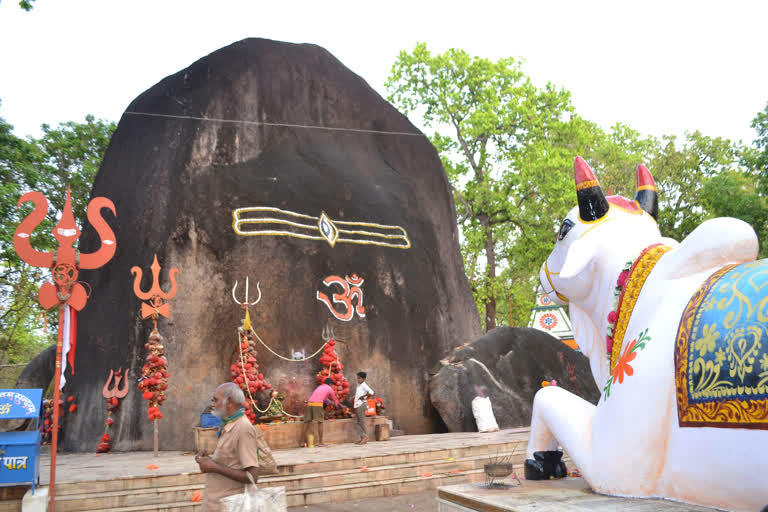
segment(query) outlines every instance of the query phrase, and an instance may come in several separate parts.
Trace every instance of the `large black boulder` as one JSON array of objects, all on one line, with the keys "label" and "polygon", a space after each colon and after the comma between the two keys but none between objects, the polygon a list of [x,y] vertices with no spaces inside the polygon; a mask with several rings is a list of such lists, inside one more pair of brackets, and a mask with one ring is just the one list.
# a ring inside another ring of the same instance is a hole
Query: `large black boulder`
[{"label": "large black boulder", "polygon": [[[476,308],[462,267],[452,196],[439,157],[427,138],[376,92],[322,47],[248,38],[217,51],[159,82],[132,102],[120,120],[94,184],[93,195],[109,197],[117,207],[117,218],[107,217],[117,236],[117,254],[104,268],[79,274],[92,288],[91,300],[79,316],[76,374],[68,379],[68,392],[76,396],[80,409],[66,418],[63,447],[69,450],[94,450],[103,431],[106,414],[101,391],[110,369],[131,367],[132,391],[119,408],[112,436],[116,450],[150,449],[153,430],[134,380],[142,367],[151,321],[138,318],[140,303],[133,293],[132,265],[144,268],[143,290],[151,286],[149,267],[155,253],[162,267],[161,285],[167,291],[169,268],[179,268],[178,295],[171,302],[172,321],[159,320],[171,373],[160,429],[160,449],[191,449],[194,426],[217,384],[230,380],[229,367],[237,350],[237,329],[243,314],[230,295],[236,280],[242,297],[244,279],[249,276],[252,301],[259,280],[263,299],[250,310],[255,329],[272,350],[284,356],[303,349],[307,355],[322,345],[321,332],[326,324],[334,328],[339,356],[354,390],[354,372],[366,369],[369,383],[384,400],[396,427],[411,433],[427,433],[443,427],[428,399],[427,372],[452,348],[454,340],[470,339],[480,334]],[[320,368],[317,358],[301,363],[284,361],[257,344],[263,377],[285,394],[287,412],[301,412]],[[357,313],[348,321],[337,320],[316,293],[340,293],[340,285],[324,286],[323,278],[356,274],[363,279],[365,317]],[[407,232],[410,249],[340,241],[333,245],[318,238],[317,222],[323,211],[347,233],[340,238],[406,245],[395,225]],[[262,231],[261,236],[242,236],[233,230],[233,210],[246,207],[280,208],[251,216],[278,217],[284,223],[242,225],[243,229]],[[93,230],[85,228],[81,251],[94,251],[99,242]],[[380,226],[343,226],[343,221],[372,223]],[[283,236],[263,232],[277,229]]]},{"label": "large black boulder", "polygon": [[498,327],[469,343],[457,348],[446,358],[441,361],[430,380],[430,398],[449,431],[477,431],[470,403],[482,391],[490,397],[495,418],[500,428],[510,428],[530,425],[534,394],[541,388],[542,381],[555,379],[558,385],[596,404],[600,395],[593,379],[587,358],[543,331],[527,328]]}]

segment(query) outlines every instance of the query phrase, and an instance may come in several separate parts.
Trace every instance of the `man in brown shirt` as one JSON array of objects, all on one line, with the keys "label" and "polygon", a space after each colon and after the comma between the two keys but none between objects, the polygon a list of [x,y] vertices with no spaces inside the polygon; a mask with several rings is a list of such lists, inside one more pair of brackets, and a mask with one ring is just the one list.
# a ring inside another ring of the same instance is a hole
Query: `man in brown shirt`
[{"label": "man in brown shirt", "polygon": [[[266,446],[263,434],[255,430],[245,415],[243,405],[245,400],[242,390],[235,384],[231,382],[220,385],[216,390],[212,402],[213,414],[222,418],[222,425],[217,446],[211,457],[204,450],[195,457],[201,472],[205,474],[204,498],[202,508],[202,512],[221,512],[220,499],[227,496],[243,493],[245,489],[245,484],[249,483],[248,472],[257,482],[259,471],[259,445]],[[272,453],[268,453],[270,460]]]}]

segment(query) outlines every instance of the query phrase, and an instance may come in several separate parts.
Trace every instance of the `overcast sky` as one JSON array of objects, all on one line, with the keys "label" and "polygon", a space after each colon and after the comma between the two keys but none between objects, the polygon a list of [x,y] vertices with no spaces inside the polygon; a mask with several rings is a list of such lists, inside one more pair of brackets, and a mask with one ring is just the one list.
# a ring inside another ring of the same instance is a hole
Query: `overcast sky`
[{"label": "overcast sky", "polygon": [[403,2],[278,1],[110,0],[36,0],[32,13],[20,10],[17,0],[0,0],[0,116],[13,124],[17,135],[38,135],[40,124],[82,119],[87,113],[116,121],[129,103],[144,90],[216,49],[246,37],[262,37],[293,42],[309,42],[323,46],[385,96],[384,82],[400,49],[410,50],[421,40],[437,53],[454,46],[484,58],[521,57],[526,61],[524,69],[538,85],[550,81],[571,91],[577,112],[607,128],[619,120],[646,134],[659,135],[697,129],[708,135],[752,142],[755,133],[748,124],[768,103],[768,58],[766,54],[768,2],[649,0],[630,2],[527,1]]}]

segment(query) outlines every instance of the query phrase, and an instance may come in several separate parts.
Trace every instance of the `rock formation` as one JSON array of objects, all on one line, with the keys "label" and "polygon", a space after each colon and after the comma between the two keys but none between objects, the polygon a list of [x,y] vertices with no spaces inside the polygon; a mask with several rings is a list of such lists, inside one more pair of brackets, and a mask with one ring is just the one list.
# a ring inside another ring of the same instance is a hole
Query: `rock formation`
[{"label": "rock formation", "polygon": [[[101,391],[110,369],[130,367],[134,384],[119,410],[112,442],[115,450],[150,449],[153,430],[134,382],[142,365],[151,322],[138,319],[140,301],[133,295],[131,266],[144,268],[143,291],[151,287],[150,265],[155,252],[162,267],[161,286],[168,289],[168,268],[179,268],[178,295],[171,302],[171,320],[160,319],[159,330],[165,337],[170,376],[160,429],[160,449],[191,449],[192,431],[217,384],[228,381],[243,314],[230,295],[236,280],[242,301],[244,279],[249,276],[252,301],[259,281],[262,301],[250,310],[255,331],[273,351],[289,359],[294,351],[310,354],[323,345],[322,328],[333,327],[339,355],[349,374],[366,369],[369,383],[386,404],[396,427],[413,434],[431,432],[442,426],[428,399],[427,373],[460,340],[472,339],[480,333],[476,309],[462,267],[451,192],[437,153],[426,137],[370,87],[323,48],[249,38],[215,52],[153,86],[131,103],[120,121],[95,181],[92,195],[109,197],[117,207],[117,218],[107,217],[117,236],[117,254],[104,268],[79,274],[92,288],[92,298],[79,317],[75,375],[68,377],[68,394],[77,394],[80,407],[64,426],[64,449],[94,451],[103,430],[104,410]],[[287,397],[283,404],[288,412],[300,412],[314,385],[313,377],[320,368],[317,358],[301,363],[283,360],[257,344],[261,372]],[[99,243],[92,229],[85,227],[81,250],[90,251]]]},{"label": "rock formation", "polygon": [[587,358],[547,333],[531,328],[519,328],[499,327],[469,343],[454,350],[447,358],[443,359],[430,379],[430,398],[449,431],[477,431],[471,408],[471,401],[482,390],[490,397],[495,417],[501,429],[530,425],[534,394],[541,388],[542,381],[555,379],[558,385],[596,404],[600,394],[594,382]]}]

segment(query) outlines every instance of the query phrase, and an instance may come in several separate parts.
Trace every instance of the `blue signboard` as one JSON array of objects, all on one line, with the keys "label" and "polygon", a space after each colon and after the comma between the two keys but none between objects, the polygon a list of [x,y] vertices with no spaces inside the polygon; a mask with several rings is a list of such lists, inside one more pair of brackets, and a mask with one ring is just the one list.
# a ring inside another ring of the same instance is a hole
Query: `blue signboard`
[{"label": "blue signboard", "polygon": [[33,492],[35,484],[39,482],[40,435],[39,428],[39,420],[41,412],[42,389],[13,389],[11,390],[0,390],[0,421],[14,419],[29,419],[34,421],[35,429],[28,431],[0,432],[0,486],[15,485],[27,483],[31,483]]}]

